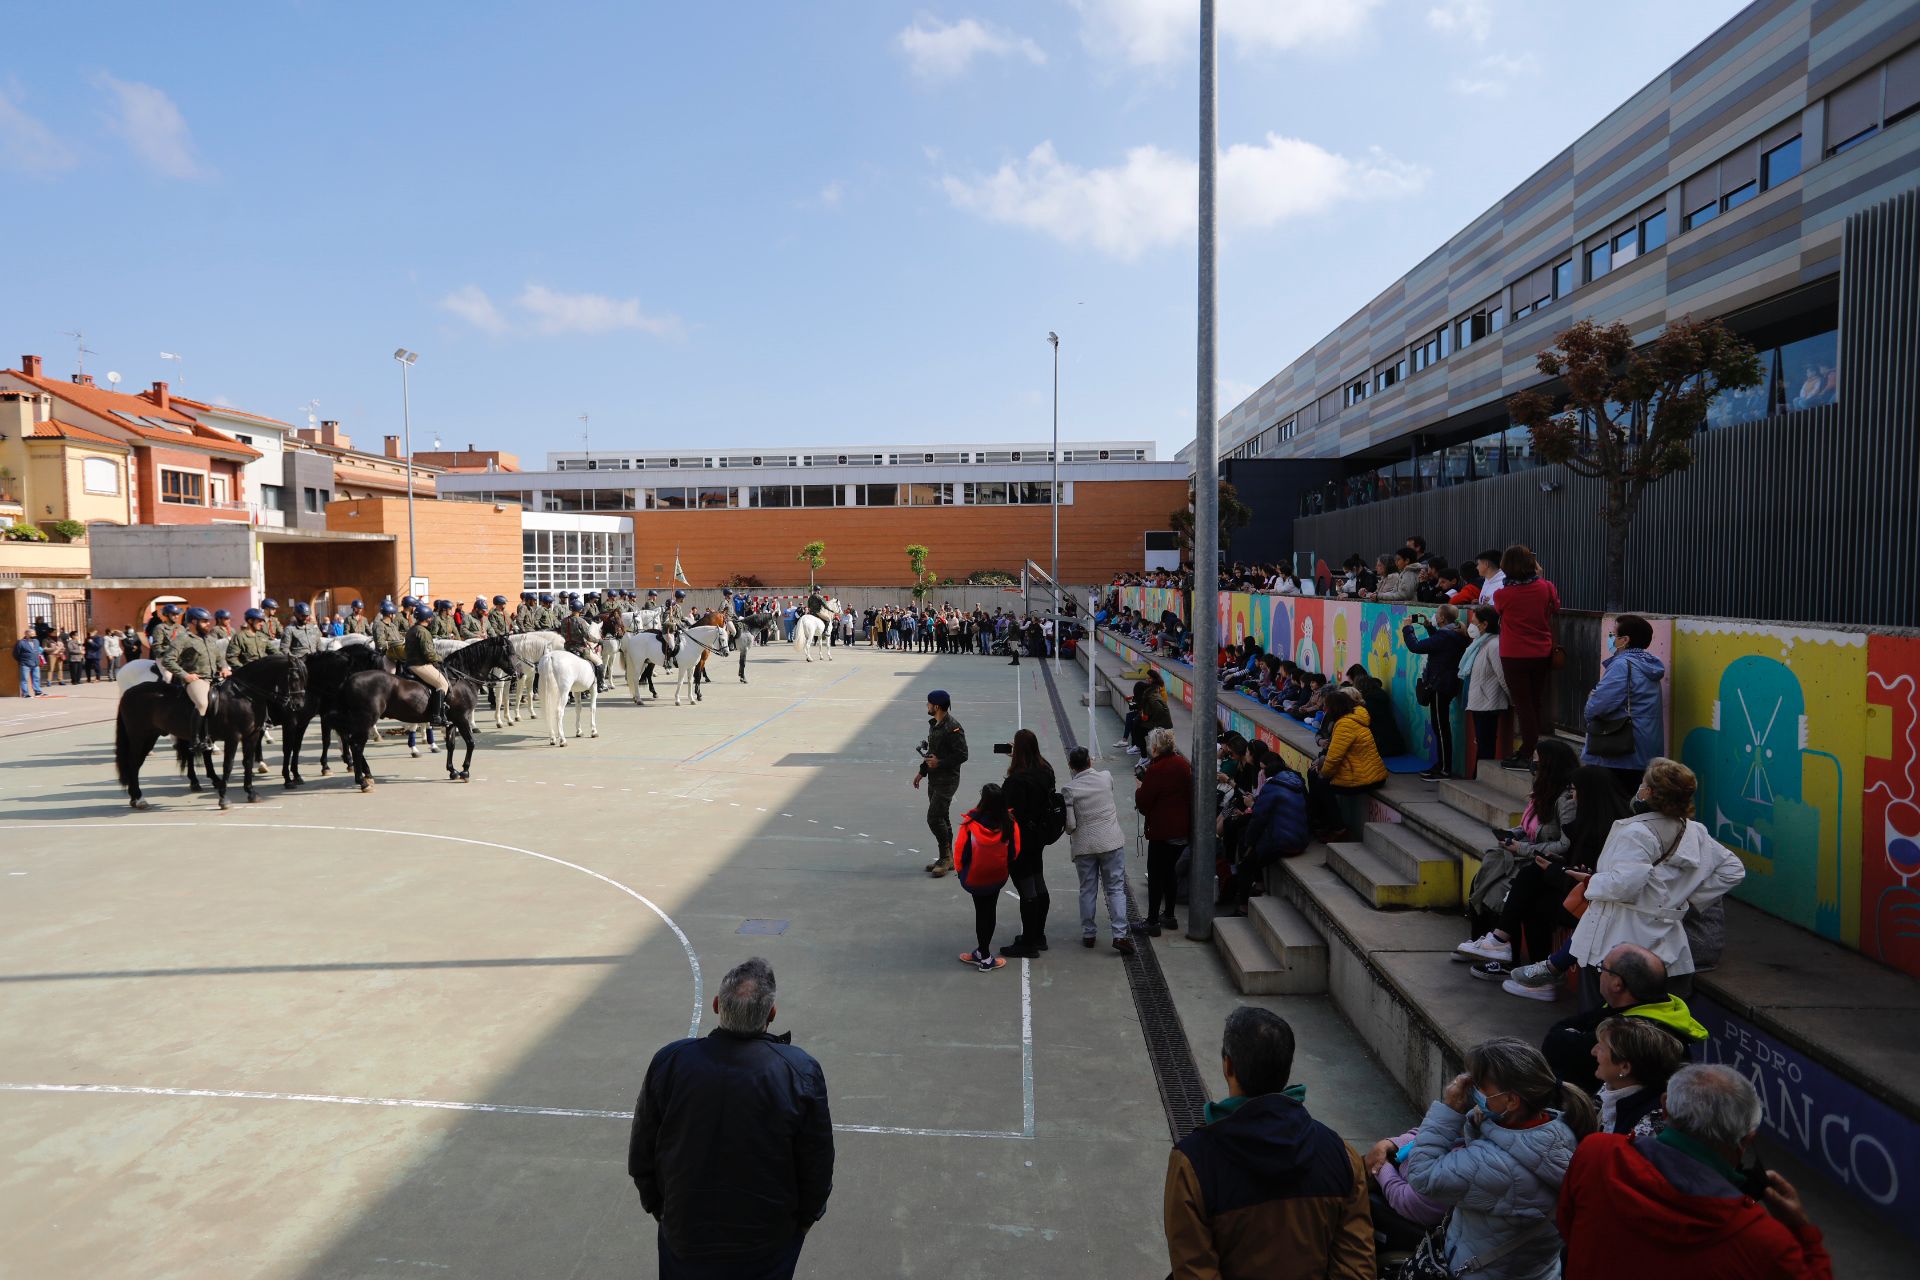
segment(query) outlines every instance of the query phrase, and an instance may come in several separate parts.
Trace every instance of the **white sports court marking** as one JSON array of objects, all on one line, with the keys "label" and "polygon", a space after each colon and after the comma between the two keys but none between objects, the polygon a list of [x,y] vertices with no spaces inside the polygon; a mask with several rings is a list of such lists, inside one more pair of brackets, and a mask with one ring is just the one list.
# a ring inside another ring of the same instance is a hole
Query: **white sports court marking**
[{"label": "white sports court marking", "polygon": [[[618,1119],[631,1122],[632,1112],[589,1109],[322,1094],[113,1085],[0,1082],[0,1092],[113,1095],[295,1102],[570,1118]],[[140,827],[299,830],[413,836],[515,852],[579,872],[617,889],[642,903],[666,924],[686,952],[694,983],[694,1002],[689,1037],[698,1037],[703,1008],[703,978],[697,955],[680,926],[655,903],[632,888],[587,867],[535,851],[500,843],[437,833],[318,824],[195,822],[138,822]],[[835,1123],[833,1129],[840,1132],[913,1137],[1030,1140],[1036,1137],[1030,960],[1021,960],[1022,1069],[1023,1121],[1021,1130],[961,1130]],[[127,829],[128,823],[66,821],[57,823],[0,823],[0,830]]]}]

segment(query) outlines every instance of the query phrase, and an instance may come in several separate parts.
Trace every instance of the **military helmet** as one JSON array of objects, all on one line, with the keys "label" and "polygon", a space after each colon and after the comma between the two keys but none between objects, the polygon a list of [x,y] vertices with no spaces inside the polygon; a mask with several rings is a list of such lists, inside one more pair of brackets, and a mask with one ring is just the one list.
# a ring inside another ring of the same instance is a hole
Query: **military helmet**
[{"label": "military helmet", "polygon": [[263,610],[256,607],[247,609],[243,615],[244,621],[264,621],[266,616]]},{"label": "military helmet", "polygon": [[296,617],[306,617],[310,612],[310,607],[305,600],[300,601],[296,601],[293,606],[293,612]]},{"label": "military helmet", "polygon": [[227,621],[231,616],[230,611],[224,608],[219,608],[214,611],[213,616],[215,621]]},{"label": "military helmet", "polygon": [[542,591],[538,598],[541,604],[550,604],[554,602],[554,597],[552,593]]},{"label": "military helmet", "polygon": [[396,605],[389,599],[383,601],[379,607],[379,612],[384,616],[389,616],[398,612]]},{"label": "military helmet", "polygon": [[497,594],[492,597],[492,604],[495,606],[505,606],[508,602],[507,596],[501,594]]},{"label": "military helmet", "polygon": [[211,621],[213,615],[206,609],[197,605],[187,609],[186,618],[188,622]]},{"label": "military helmet", "polygon": [[260,607],[266,610],[273,610],[278,608],[278,602],[273,598],[269,597],[262,600]]},{"label": "military helmet", "polygon": [[476,610],[484,611],[487,607],[487,600],[483,597],[476,597],[473,603]]},{"label": "military helmet", "polygon": [[162,616],[177,616],[181,611],[181,605],[175,602],[166,602],[161,605],[159,610]]},{"label": "military helmet", "polygon": [[443,610],[452,609],[454,606],[452,601],[444,598],[435,599],[433,606],[435,610]]},{"label": "military helmet", "polygon": [[350,609],[358,612],[364,608],[363,600],[356,598],[350,602]]},{"label": "military helmet", "polygon": [[569,612],[578,613],[584,610],[583,602],[578,597],[574,597],[569,602]]},{"label": "military helmet", "polygon": [[429,606],[425,604],[417,604],[414,611],[415,620],[422,622],[429,621],[434,615],[434,610]]},{"label": "military helmet", "polygon": [[682,589],[676,589],[673,594],[674,599],[678,600],[686,598],[686,592]]}]

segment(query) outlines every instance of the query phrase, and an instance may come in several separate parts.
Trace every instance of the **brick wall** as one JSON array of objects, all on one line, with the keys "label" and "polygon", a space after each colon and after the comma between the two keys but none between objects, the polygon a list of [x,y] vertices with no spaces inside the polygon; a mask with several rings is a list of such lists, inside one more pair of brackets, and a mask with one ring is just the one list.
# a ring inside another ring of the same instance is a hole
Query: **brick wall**
[{"label": "brick wall", "polygon": [[[640,586],[656,585],[655,563],[666,566],[659,579],[670,577],[676,545],[688,578],[698,586],[714,586],[735,574],[753,575],[770,584],[806,580],[806,568],[795,559],[802,545],[819,538],[827,543],[823,582],[902,587],[912,582],[904,547],[914,541],[930,548],[930,568],[940,577],[963,578],[979,569],[1017,572],[1025,558],[1046,566],[1051,553],[1051,508],[1044,506],[935,507],[645,512],[635,513],[636,571]],[[1065,583],[1107,581],[1119,569],[1138,571],[1143,564],[1145,531],[1167,529],[1169,513],[1186,504],[1185,481],[1076,482],[1073,504],[1060,507],[1061,578]]]},{"label": "brick wall", "polygon": [[[504,593],[517,598],[522,575],[521,507],[507,503],[498,511],[493,503],[428,500],[415,500],[415,543],[419,573],[429,578],[432,595],[469,602],[477,596]],[[391,583],[357,583],[370,605],[389,592],[398,600],[407,588],[407,504],[404,498],[338,499],[327,507],[327,526],[330,530],[395,534]]]}]

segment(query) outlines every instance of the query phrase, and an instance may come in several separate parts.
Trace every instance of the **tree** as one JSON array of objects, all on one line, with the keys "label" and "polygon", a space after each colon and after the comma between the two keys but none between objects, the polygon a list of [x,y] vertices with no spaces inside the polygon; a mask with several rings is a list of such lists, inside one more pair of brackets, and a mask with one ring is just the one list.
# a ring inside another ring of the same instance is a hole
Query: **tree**
[{"label": "tree", "polygon": [[814,575],[826,563],[825,554],[826,544],[822,541],[817,540],[808,543],[801,550],[796,559],[807,563],[809,567],[809,581],[810,589],[814,584]]},{"label": "tree", "polygon": [[1563,332],[1535,360],[1540,373],[1562,381],[1567,399],[1564,409],[1540,389],[1510,396],[1507,404],[1513,423],[1529,428],[1536,457],[1602,483],[1605,497],[1599,515],[1607,523],[1606,610],[1625,610],[1625,552],[1627,535],[1648,486],[1667,475],[1687,469],[1694,457],[1690,441],[1705,419],[1709,405],[1720,391],[1748,389],[1762,382],[1762,367],[1753,347],[1716,320],[1697,322],[1687,318],[1669,324],[1661,335],[1636,349],[1628,326],[1618,322],[1603,326],[1584,319]]},{"label": "tree", "polygon": [[[1252,510],[1238,499],[1235,487],[1224,480],[1219,483],[1218,515],[1219,519],[1219,546],[1223,551],[1229,544],[1232,532],[1249,524],[1253,514]],[[1170,513],[1169,520],[1178,537],[1183,561],[1191,562],[1193,558],[1195,525],[1193,486],[1190,482],[1189,501],[1185,509]]]},{"label": "tree", "polygon": [[912,593],[917,603],[923,601],[931,591],[937,576],[927,566],[930,550],[922,544],[909,544],[905,549],[914,579]]}]

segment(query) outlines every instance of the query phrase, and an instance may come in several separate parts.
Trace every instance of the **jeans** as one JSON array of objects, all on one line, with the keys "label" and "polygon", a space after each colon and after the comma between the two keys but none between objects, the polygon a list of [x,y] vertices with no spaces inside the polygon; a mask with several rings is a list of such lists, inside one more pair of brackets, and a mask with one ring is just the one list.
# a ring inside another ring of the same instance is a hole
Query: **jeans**
[{"label": "jeans", "polygon": [[1186,844],[1160,840],[1148,840],[1148,871],[1146,920],[1151,921],[1162,915],[1172,916],[1176,898],[1176,866],[1181,856],[1186,850]]},{"label": "jeans", "polygon": [[938,864],[950,866],[952,862],[954,837],[950,813],[952,804],[958,789],[958,778],[945,779],[929,776],[926,781],[928,797],[928,825],[935,843],[935,859]]},{"label": "jeans", "polygon": [[45,694],[45,687],[44,682],[46,678],[43,674],[45,668],[41,666],[36,666],[31,668],[32,685],[35,696],[39,696]]},{"label": "jeans", "polygon": [[23,666],[19,670],[19,696],[24,699],[35,697],[31,668]]},{"label": "jeans", "polygon": [[1123,847],[1098,854],[1074,857],[1073,862],[1078,878],[1081,933],[1086,938],[1097,937],[1097,900],[1104,895],[1112,935],[1117,938],[1128,936],[1125,877],[1125,851]]},{"label": "jeans", "polygon": [[1519,658],[1502,656],[1501,662],[1518,726],[1520,741],[1517,754],[1523,761],[1531,758],[1540,736],[1552,674],[1551,657]]},{"label": "jeans", "polygon": [[731,1257],[709,1260],[683,1260],[673,1255],[662,1230],[658,1235],[658,1274],[662,1280],[789,1280],[794,1274],[805,1236],[797,1233],[790,1246],[775,1253],[747,1259]]}]

